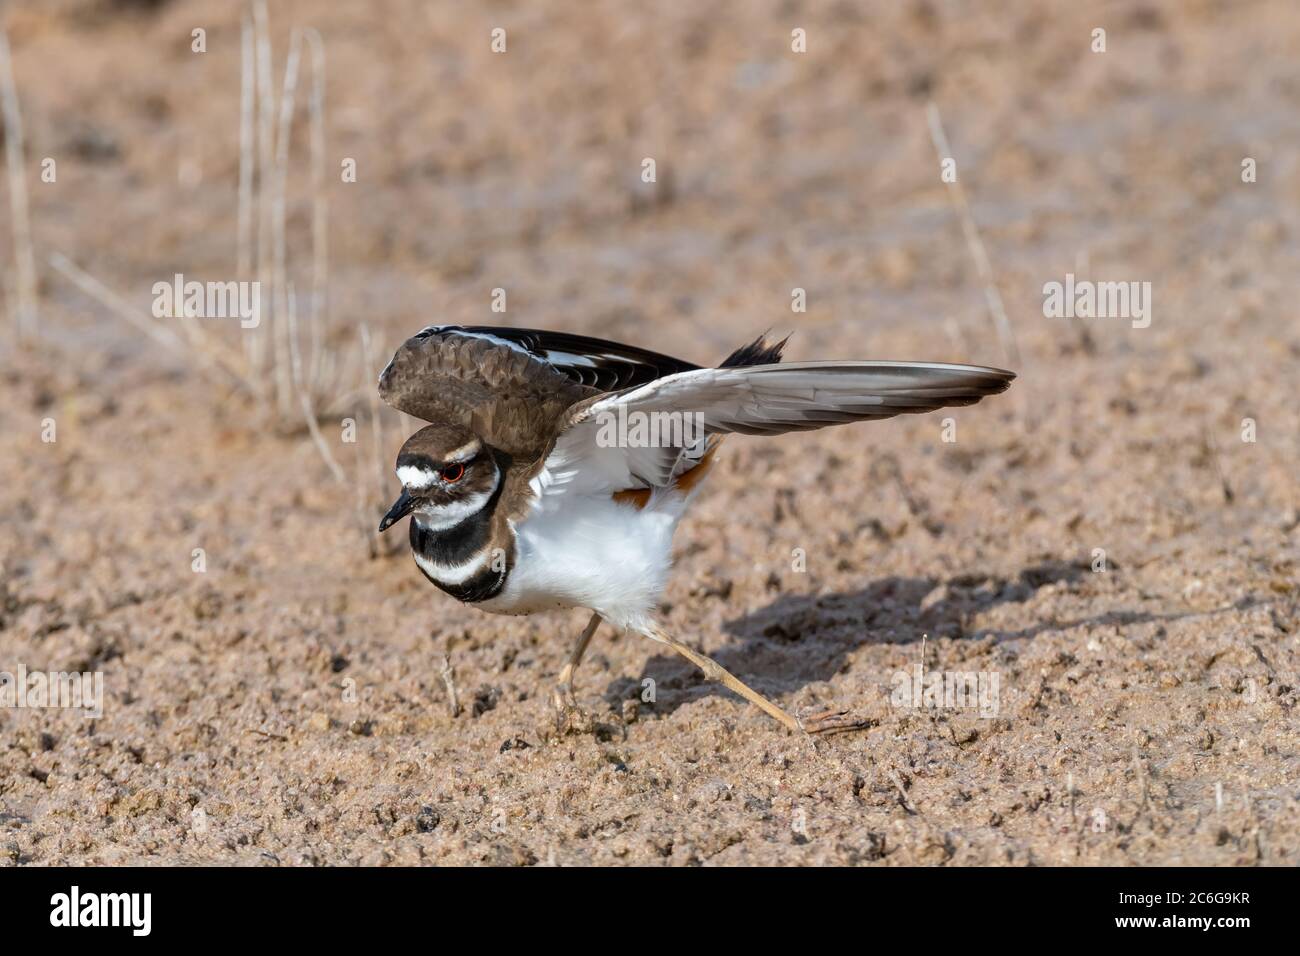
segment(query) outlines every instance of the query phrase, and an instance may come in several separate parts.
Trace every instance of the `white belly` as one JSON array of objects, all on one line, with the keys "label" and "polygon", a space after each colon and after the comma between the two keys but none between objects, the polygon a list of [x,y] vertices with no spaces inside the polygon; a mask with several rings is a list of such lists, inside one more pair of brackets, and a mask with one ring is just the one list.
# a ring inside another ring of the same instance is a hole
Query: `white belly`
[{"label": "white belly", "polygon": [[608,496],[567,498],[558,507],[535,513],[516,526],[516,558],[502,593],[475,606],[494,613],[523,614],[562,608],[583,607],[592,609],[618,628],[643,629],[649,621],[670,572],[672,537],[686,503],[680,494],[659,494],[643,509],[616,503]]}]

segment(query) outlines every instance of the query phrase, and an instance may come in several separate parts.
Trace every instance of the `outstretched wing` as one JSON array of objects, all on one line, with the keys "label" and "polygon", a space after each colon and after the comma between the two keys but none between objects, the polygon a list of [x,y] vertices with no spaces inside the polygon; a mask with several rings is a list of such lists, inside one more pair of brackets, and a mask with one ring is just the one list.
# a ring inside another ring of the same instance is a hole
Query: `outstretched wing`
[{"label": "outstretched wing", "polygon": [[840,423],[930,411],[941,407],[973,404],[986,396],[1006,390],[1015,374],[988,367],[916,362],[842,362],[830,361],[731,368],[702,369],[667,377],[641,387],[592,400],[574,421],[580,421],[625,407],[628,412],[689,412],[701,415],[706,432],[771,435],[789,431],[814,429]]},{"label": "outstretched wing", "polygon": [[968,405],[1007,389],[1015,374],[994,368],[936,363],[833,361],[704,369],[679,373],[632,389],[588,399],[572,411],[569,427],[561,434],[541,476],[543,486],[554,494],[571,488],[586,491],[665,486],[680,469],[680,461],[661,447],[611,447],[610,441],[599,441],[601,424],[618,415],[630,422],[632,414],[676,413],[690,417],[708,435],[732,432],[763,435],[815,429],[835,424],[930,411],[941,407]]},{"label": "outstretched wing", "polygon": [[642,349],[581,336],[536,330],[483,327],[429,326],[410,338],[397,351],[379,378],[379,394],[391,406],[426,421],[454,423],[471,429],[489,444],[526,463],[540,460],[567,421],[571,406],[612,390],[641,386],[660,376],[695,369],[691,364]]}]

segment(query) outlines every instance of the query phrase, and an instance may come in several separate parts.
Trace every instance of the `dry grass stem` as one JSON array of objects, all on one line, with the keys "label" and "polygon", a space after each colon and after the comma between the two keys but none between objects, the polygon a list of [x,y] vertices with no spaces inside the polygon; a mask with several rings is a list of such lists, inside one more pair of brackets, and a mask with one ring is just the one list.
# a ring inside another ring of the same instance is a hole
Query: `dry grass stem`
[{"label": "dry grass stem", "polygon": [[[960,220],[968,247],[976,263],[978,274],[983,284],[986,301],[1008,367],[1014,370],[1020,367],[1020,353],[993,272],[984,244],[981,238],[959,177],[948,183],[949,191]],[[944,129],[938,105],[932,101],[928,104],[927,113],[932,141],[941,162],[953,157]]]},{"label": "dry grass stem", "polygon": [[26,184],[22,121],[7,35],[0,27],[0,107],[3,113],[6,166],[10,199],[11,225],[14,248],[15,282],[9,297],[9,309],[15,337],[19,342],[30,341],[35,334],[37,319],[37,282]]}]

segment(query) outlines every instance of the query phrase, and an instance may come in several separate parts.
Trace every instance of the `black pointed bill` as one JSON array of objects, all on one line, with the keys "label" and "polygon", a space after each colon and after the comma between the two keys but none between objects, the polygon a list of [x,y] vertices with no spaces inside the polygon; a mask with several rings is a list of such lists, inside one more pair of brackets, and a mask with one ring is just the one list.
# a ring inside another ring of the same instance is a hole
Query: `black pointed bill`
[{"label": "black pointed bill", "polygon": [[380,522],[378,530],[381,533],[412,511],[416,504],[416,499],[404,488],[398,498]]}]

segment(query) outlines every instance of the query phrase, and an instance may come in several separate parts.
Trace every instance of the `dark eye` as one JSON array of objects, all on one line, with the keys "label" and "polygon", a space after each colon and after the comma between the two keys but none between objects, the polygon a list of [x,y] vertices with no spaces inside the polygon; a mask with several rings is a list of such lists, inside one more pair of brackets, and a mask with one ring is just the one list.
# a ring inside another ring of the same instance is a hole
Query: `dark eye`
[{"label": "dark eye", "polygon": [[460,480],[466,471],[463,463],[457,463],[446,466],[441,470],[440,475],[443,480],[448,483],[454,483]]}]

